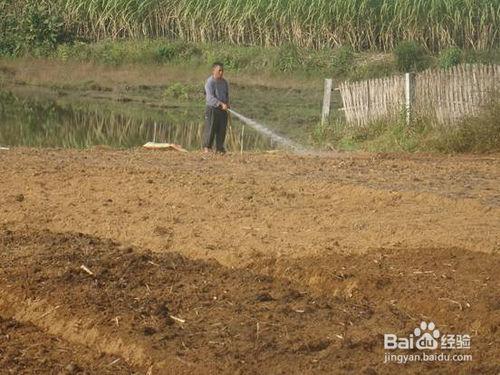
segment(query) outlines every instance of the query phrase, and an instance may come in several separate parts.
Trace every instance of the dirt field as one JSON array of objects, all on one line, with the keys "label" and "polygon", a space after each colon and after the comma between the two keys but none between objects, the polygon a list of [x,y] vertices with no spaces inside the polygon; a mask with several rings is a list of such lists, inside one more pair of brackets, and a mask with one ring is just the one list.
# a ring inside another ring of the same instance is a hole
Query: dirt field
[{"label": "dirt field", "polygon": [[[18,149],[0,152],[0,372],[16,374],[341,374],[458,373],[499,374],[500,368],[500,155],[447,157],[395,155],[343,155],[297,156],[282,154],[254,154],[203,157],[200,153],[178,154],[139,150],[115,151],[99,148],[87,151]],[[393,333],[406,337],[423,321],[433,321],[442,333],[470,333],[472,362],[446,362],[384,363],[383,333]]]}]

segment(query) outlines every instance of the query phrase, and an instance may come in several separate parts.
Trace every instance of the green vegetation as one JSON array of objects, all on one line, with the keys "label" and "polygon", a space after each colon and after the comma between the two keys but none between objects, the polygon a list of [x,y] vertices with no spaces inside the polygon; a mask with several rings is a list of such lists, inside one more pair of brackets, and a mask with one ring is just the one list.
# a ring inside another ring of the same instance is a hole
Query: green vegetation
[{"label": "green vegetation", "polygon": [[[424,0],[417,1],[397,0],[341,0],[333,1],[323,0],[305,1],[301,0],[275,1],[228,0],[223,2],[215,0],[130,0],[126,1],[108,0],[3,0],[0,4],[0,28],[4,37],[2,41],[2,52],[17,52],[24,47],[55,44],[62,40],[73,40],[96,41],[106,39],[123,39],[164,38],[186,42],[203,43],[221,42],[243,46],[293,46],[318,49],[350,45],[354,50],[366,50],[391,51],[400,41],[413,40],[429,50],[436,51],[452,46],[468,49],[486,50],[499,45],[498,23],[500,18],[500,3],[496,0],[444,1]],[[176,51],[163,50],[163,56],[168,59]]]},{"label": "green vegetation", "polygon": [[[163,39],[150,40],[105,41],[88,44],[80,42],[59,45],[54,51],[48,52],[49,57],[65,61],[95,62],[114,65],[127,64],[163,64],[189,66],[191,67],[206,66],[217,60],[223,62],[227,69],[233,71],[296,73],[304,75],[331,75],[344,78],[354,76],[363,77],[365,73],[360,69],[366,69],[362,59],[356,59],[360,54],[347,47],[332,49],[310,50],[289,45],[281,47],[245,47],[223,44],[196,44],[177,41],[173,42]],[[394,67],[391,61],[384,61],[387,72],[394,72]]]},{"label": "green vegetation", "polygon": [[429,60],[427,55],[425,51],[422,46],[417,43],[413,41],[405,41],[398,44],[395,49],[394,52],[397,67],[401,72],[405,72],[420,71],[425,69],[429,67]]},{"label": "green vegetation", "polygon": [[456,48],[443,50],[438,56],[431,55],[415,42],[404,42],[399,45],[393,54],[366,52],[358,52],[349,47],[314,49],[300,48],[290,44],[280,47],[238,46],[226,44],[193,43],[163,39],[145,39],[143,40],[105,40],[93,43],[80,42],[64,43],[56,45],[40,43],[31,49],[25,46],[16,50],[21,55],[44,56],[54,60],[80,62],[89,62],[117,66],[125,64],[150,64],[178,66],[187,70],[200,68],[207,69],[213,61],[222,61],[227,69],[233,72],[259,73],[263,72],[306,77],[332,77],[337,80],[359,80],[389,76],[402,71],[416,71],[439,66],[448,67],[456,64],[456,51],[460,51],[459,62],[476,63],[500,63],[500,48],[486,51],[460,50]]},{"label": "green vegetation", "polygon": [[[500,3],[496,0],[473,0],[467,1],[445,0],[440,1],[428,0],[413,1],[401,0],[319,0],[307,1],[299,0],[277,1],[227,0],[223,2],[216,0],[132,0],[125,1],[108,0],[54,0],[52,8],[57,15],[63,17],[65,29],[76,30],[79,37],[91,40],[123,38],[162,37],[192,42],[215,42],[228,41],[232,44],[243,45],[277,46],[289,43],[302,47],[319,48],[348,45],[358,50],[366,49],[391,50],[402,40],[411,38],[430,49],[435,50],[454,45],[464,48],[486,49],[498,45],[499,37],[496,26],[500,16]],[[49,2],[29,0],[16,0],[16,7]],[[4,0],[13,4],[13,0]]]},{"label": "green vegetation", "polygon": [[[235,72],[242,71],[252,73],[266,72],[283,73],[288,75],[321,77],[330,76],[340,80],[358,80],[388,76],[401,71],[419,70],[440,66],[444,58],[449,61],[452,57],[432,56],[414,43],[403,43],[402,47],[410,44],[411,48],[398,48],[394,55],[356,52],[349,47],[329,48],[313,50],[288,45],[281,47],[245,47],[223,44],[196,44],[177,41],[173,42],[163,39],[149,40],[103,41],[89,44],[80,42],[59,45],[56,49],[46,54],[51,58],[64,61],[93,62],[112,65],[131,64],[162,64],[182,66],[187,69],[202,67],[206,68],[214,61],[222,61],[228,70]],[[461,62],[500,63],[500,49],[488,51],[462,52]]]},{"label": "green vegetation", "polygon": [[373,152],[392,152],[396,151],[413,152],[436,152],[451,153],[472,152],[479,153],[500,151],[500,105],[499,101],[494,101],[477,115],[465,118],[455,124],[438,124],[430,119],[416,119],[410,127],[406,125],[404,119],[397,121],[386,121],[382,120],[374,122],[366,126],[349,126],[343,123],[335,122],[329,125],[318,125],[312,132],[312,139],[315,144],[322,147],[346,150],[363,150]]},{"label": "green vegetation", "polygon": [[[233,71],[261,71],[313,75],[355,80],[386,76],[399,71],[413,71],[435,66],[449,67],[461,62],[499,62],[500,34],[497,27],[500,19],[500,3],[496,0],[444,1],[368,0],[311,1],[229,0],[222,2],[211,0],[131,0],[127,1],[107,0],[37,0],[0,0],[0,56],[42,56],[66,60],[88,61],[116,65],[126,63],[155,64],[176,64],[190,67],[207,65],[215,60],[221,60]],[[384,52],[393,51],[395,57],[364,61],[366,56]]]},{"label": "green vegetation", "polygon": [[28,52],[35,55],[40,54],[44,54],[48,51],[52,50],[58,45],[65,42],[71,41],[75,38],[65,24],[62,15],[52,6],[48,3],[30,2],[21,5],[11,0],[4,0],[0,2],[0,54],[5,55],[18,55]]},{"label": "green vegetation", "polygon": [[447,69],[457,65],[461,63],[463,58],[463,52],[460,48],[456,47],[451,47],[442,51],[439,56],[439,66],[444,69]]},{"label": "green vegetation", "polygon": [[442,126],[438,129],[437,134],[431,141],[436,150],[442,152],[481,152],[500,151],[500,101],[495,101],[489,107],[478,115],[469,117],[463,120],[455,126]]}]

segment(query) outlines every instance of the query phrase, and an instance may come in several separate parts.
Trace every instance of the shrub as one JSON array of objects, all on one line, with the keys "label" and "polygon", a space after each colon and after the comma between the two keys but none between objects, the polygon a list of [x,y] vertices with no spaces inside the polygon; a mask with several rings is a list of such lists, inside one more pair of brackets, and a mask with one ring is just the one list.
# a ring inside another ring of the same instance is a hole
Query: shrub
[{"label": "shrub", "polygon": [[204,56],[204,60],[209,64],[215,61],[219,61],[223,64],[226,69],[236,70],[242,67],[242,62],[239,58],[238,54],[234,50],[230,51],[226,50],[219,50],[209,49],[211,50],[206,50]]},{"label": "shrub", "polygon": [[0,53],[6,55],[17,55],[25,52],[29,52],[36,55],[46,55],[50,52],[55,49],[58,44],[73,40],[74,34],[65,28],[61,14],[57,9],[57,4],[49,5],[45,3],[38,3],[32,2],[17,4],[11,1],[3,1],[0,5],[0,30],[2,37],[0,40]]},{"label": "shrub", "polygon": [[301,67],[302,63],[299,51],[296,45],[290,44],[286,44],[280,47],[276,58],[274,63],[274,67],[277,71],[284,72],[290,72]]},{"label": "shrub", "polygon": [[177,54],[177,50],[174,45],[170,44],[166,44],[157,48],[155,52],[155,60],[158,62],[167,62],[172,60]]},{"label": "shrub", "polygon": [[417,43],[413,41],[404,41],[397,45],[394,51],[395,56],[396,64],[398,68],[401,72],[406,72],[419,71],[425,69],[428,65],[428,59],[424,49]]},{"label": "shrub", "polygon": [[155,57],[156,61],[160,62],[181,61],[186,62],[191,59],[199,57],[202,55],[202,51],[196,46],[190,43],[179,41],[173,42],[166,42],[156,49],[155,53]]},{"label": "shrub", "polygon": [[500,118],[500,102],[497,95],[497,99],[483,109],[478,115],[465,118],[455,125],[443,125],[438,127],[436,136],[433,141],[433,145],[438,151],[445,152],[485,152],[500,151],[500,121],[497,120]]},{"label": "shrub", "polygon": [[351,47],[346,46],[342,46],[334,51],[332,62],[332,73],[336,76],[344,76],[348,74],[353,68],[354,60],[354,53]]},{"label": "shrub", "polygon": [[72,43],[66,43],[58,45],[55,51],[51,56],[61,60],[65,61],[73,59],[80,61],[87,61],[93,58],[91,46],[89,44],[81,42],[76,42]]},{"label": "shrub", "polygon": [[459,64],[461,62],[462,58],[462,51],[460,48],[456,47],[451,47],[442,51],[439,56],[439,66],[444,69],[447,69]]}]

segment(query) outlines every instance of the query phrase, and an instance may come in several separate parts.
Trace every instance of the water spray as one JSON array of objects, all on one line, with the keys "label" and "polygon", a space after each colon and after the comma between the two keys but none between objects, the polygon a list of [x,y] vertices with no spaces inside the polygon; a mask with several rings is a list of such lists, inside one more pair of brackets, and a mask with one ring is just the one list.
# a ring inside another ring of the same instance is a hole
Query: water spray
[{"label": "water spray", "polygon": [[281,136],[275,133],[271,130],[265,126],[253,120],[246,117],[231,109],[227,110],[241,121],[247,125],[251,127],[258,132],[268,137],[275,142],[283,146],[291,149],[296,152],[302,153],[306,151],[304,147],[289,139]]}]

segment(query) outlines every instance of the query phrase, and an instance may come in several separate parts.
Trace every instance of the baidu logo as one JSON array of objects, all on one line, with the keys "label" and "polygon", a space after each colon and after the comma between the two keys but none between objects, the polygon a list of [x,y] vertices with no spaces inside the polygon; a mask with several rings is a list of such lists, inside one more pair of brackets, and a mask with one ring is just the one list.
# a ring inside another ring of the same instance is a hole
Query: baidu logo
[{"label": "baidu logo", "polygon": [[438,339],[440,336],[439,330],[435,328],[435,324],[433,322],[429,322],[428,325],[425,321],[421,321],[420,327],[415,328],[414,335],[417,339],[416,338],[415,344],[416,348],[420,350],[424,350],[429,349],[434,350],[438,348]]},{"label": "baidu logo", "polygon": [[435,326],[434,322],[428,322],[422,321],[418,327],[414,329],[413,333],[406,337],[399,337],[394,334],[384,334],[384,349],[406,349],[433,350],[437,349],[439,344],[438,339],[440,336],[440,332]]},{"label": "baidu logo", "polygon": [[[398,337],[395,333],[384,334],[384,347],[387,351],[385,354],[384,363],[392,362],[403,363],[418,361],[453,361],[460,362],[472,360],[472,355],[453,352],[453,350],[457,350],[470,349],[471,341],[471,336],[468,334],[443,334],[437,328],[434,322],[429,322],[423,321],[406,337]],[[411,350],[416,349],[423,352],[398,352],[395,350]],[[442,353],[436,352],[431,352],[431,354],[427,351],[435,351],[440,349]]]}]

